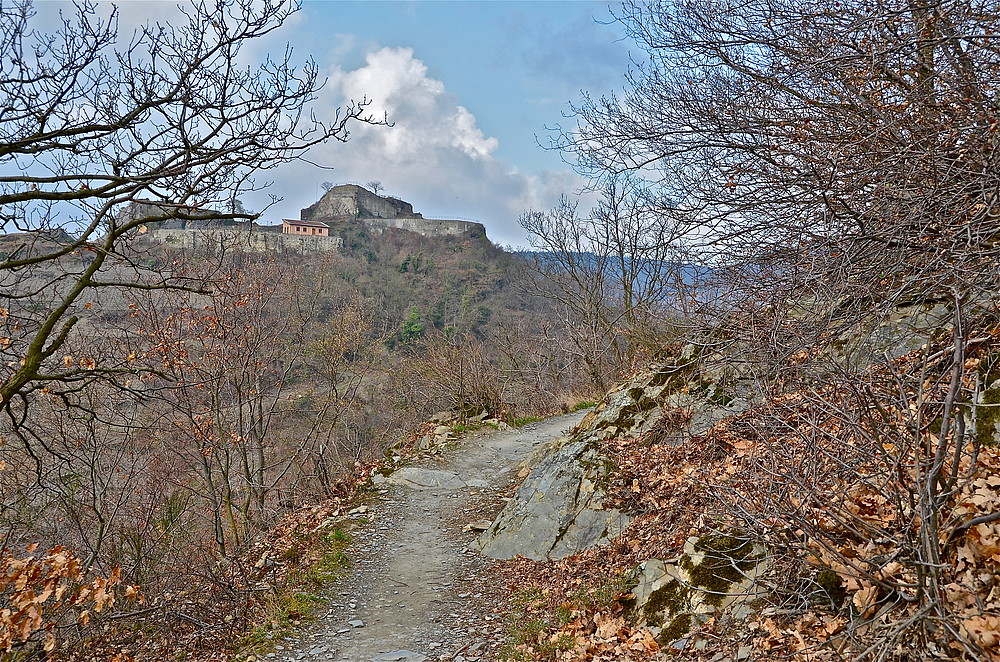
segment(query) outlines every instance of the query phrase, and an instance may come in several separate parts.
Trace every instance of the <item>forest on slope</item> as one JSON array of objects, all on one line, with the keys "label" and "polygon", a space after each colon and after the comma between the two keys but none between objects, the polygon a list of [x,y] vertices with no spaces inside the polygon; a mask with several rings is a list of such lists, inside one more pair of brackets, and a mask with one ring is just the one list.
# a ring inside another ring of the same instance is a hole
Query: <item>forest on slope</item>
[{"label": "forest on slope", "polygon": [[[180,251],[149,241],[142,231],[159,222],[253,222],[239,196],[257,188],[253,173],[299,158],[312,144],[344,139],[353,123],[385,124],[360,99],[327,123],[303,112],[320,83],[314,63],[268,62],[255,69],[236,65],[239,48],[272,32],[296,7],[245,1],[192,5],[180,24],[140,28],[124,51],[116,23],[88,4],[73,8],[52,35],[36,31],[30,2],[0,7],[0,84],[8,101],[0,111],[0,221],[4,232],[0,274],[0,602],[0,654],[18,659],[49,656],[108,657],[149,644],[161,652],[183,640],[215,651],[230,645],[282,597],[281,587],[262,589],[248,551],[287,513],[325,498],[344,498],[367,468],[435,411],[516,419],[558,409],[594,390],[585,374],[613,376],[622,366],[601,357],[586,373],[577,367],[587,346],[560,331],[581,326],[577,317],[525,295],[540,288],[515,260],[480,235],[441,241],[391,229],[376,237],[360,227],[346,229],[344,252],[311,255],[258,253],[224,241],[212,251]],[[324,534],[318,542],[334,559],[343,539]]]},{"label": "forest on slope", "polygon": [[[401,452],[421,423],[442,410],[459,425],[472,418],[517,422],[557,412],[599,394],[588,375],[595,365],[610,382],[625,368],[608,358],[580,356],[590,348],[573,341],[574,316],[538,294],[548,286],[526,263],[479,236],[429,238],[396,228],[373,234],[361,224],[346,225],[342,250],[300,253],[247,250],[238,229],[202,249],[179,249],[144,232],[120,241],[91,278],[133,285],[95,288],[70,306],[74,326],[41,363],[50,373],[18,399],[22,418],[5,423],[1,524],[12,596],[25,595],[16,578],[24,578],[37,598],[50,586],[109,582],[101,609],[84,609],[86,593],[41,611],[32,598],[6,617],[5,645],[29,655],[50,638],[71,653],[80,646],[148,646],[145,656],[191,629],[210,652],[257,621],[272,593],[256,593],[245,556],[288,514],[329,499],[346,499],[390,449]],[[90,245],[68,237],[29,232],[5,236],[9,260],[30,260],[7,285],[4,312],[7,354],[28,353],[32,337],[73,293],[73,286],[94,263]],[[131,598],[115,607],[110,582]],[[147,631],[134,639],[136,622]]]}]

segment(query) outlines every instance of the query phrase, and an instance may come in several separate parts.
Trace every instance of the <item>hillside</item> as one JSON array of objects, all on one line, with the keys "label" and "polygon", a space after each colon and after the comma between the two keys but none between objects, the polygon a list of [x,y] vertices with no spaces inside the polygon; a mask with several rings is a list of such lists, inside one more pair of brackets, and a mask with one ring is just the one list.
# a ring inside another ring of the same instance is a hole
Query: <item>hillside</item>
[{"label": "hillside", "polygon": [[[140,609],[141,638],[114,627],[77,645],[163,653],[167,632],[180,633],[195,658],[269,649],[313,610],[349,555],[362,553],[384,534],[357,528],[359,499],[369,489],[447,479],[443,452],[455,466],[479,456],[461,448],[463,431],[516,424],[593,399],[599,402],[570,433],[532,449],[514,483],[473,478],[460,489],[486,490],[462,511],[484,516],[475,547],[485,558],[475,564],[490,603],[463,612],[466,622],[507,613],[516,624],[483,639],[493,659],[736,660],[750,659],[847,660],[875,651],[880,659],[996,658],[1000,615],[993,601],[997,528],[997,317],[992,299],[919,298],[873,306],[871,298],[791,299],[740,310],[734,298],[656,341],[656,354],[628,353],[637,371],[605,394],[595,393],[586,347],[572,335],[588,327],[550,298],[528,296],[552,286],[474,229],[460,234],[420,233],[359,217],[329,220],[338,242],[323,250],[269,249],[244,241],[243,228],[205,226],[197,218],[165,231],[202,236],[202,243],[174,243],[152,226],[104,263],[98,277],[140,285],[102,287],[70,309],[76,320],[51,368],[65,370],[64,385],[39,393],[0,460],[11,481],[1,490],[12,550],[38,539],[88,551],[94,572],[75,581],[117,582],[169,617],[151,622]],[[24,271],[5,314],[11,352],[26,341],[15,333],[38,323],[96,257],[82,248]],[[72,236],[10,237],[25,253],[61,250]],[[264,617],[277,624],[253,643],[238,639]],[[52,564],[57,551],[38,559],[8,555],[9,565]],[[267,599],[242,599],[254,581],[266,581]],[[426,495],[413,499],[421,512],[438,512],[440,504]],[[364,651],[390,640],[354,637]],[[419,527],[402,528],[399,545],[419,536]],[[84,511],[75,505],[82,494],[99,494]],[[436,474],[421,475],[410,463],[431,463]],[[134,617],[109,608],[110,622]],[[71,623],[77,610],[52,616]],[[81,390],[77,374],[95,375]],[[467,632],[454,628],[448,646]]]},{"label": "hillside", "polygon": [[[100,660],[107,650],[161,651],[178,632],[189,634],[190,651],[212,657],[257,625],[269,608],[286,624],[297,608],[273,605],[301,591],[298,574],[260,594],[248,587],[256,572],[244,556],[299,509],[358,498],[363,472],[409,447],[427,431],[423,422],[443,410],[456,427],[488,417],[506,424],[560,410],[588,393],[575,368],[580,358],[552,330],[553,308],[529,295],[536,286],[517,259],[492,244],[480,229],[446,236],[369,223],[363,218],[337,220],[337,242],[321,250],[302,250],[295,244],[269,248],[247,240],[254,230],[282,238],[281,232],[217,220],[219,213],[181,206],[153,206],[118,219],[132,224],[129,234],[112,245],[67,234],[8,236],[8,280],[0,321],[9,380],[32,368],[45,378],[10,405],[17,414],[5,420],[0,448],[0,528],[3,532],[2,567],[23,578],[32,595],[41,595],[52,581],[73,583],[77,602],[17,603],[0,620],[0,644],[41,655],[49,638],[44,623],[79,628],[79,634],[58,639],[73,654]],[[26,593],[0,581],[0,598],[19,600]],[[98,586],[100,611],[83,608]],[[309,535],[307,540],[337,547],[341,542]],[[36,336],[53,333],[37,352]]]},{"label": "hillside", "polygon": [[520,651],[530,659],[700,660],[741,659],[848,660],[874,654],[877,659],[997,659],[1000,642],[995,583],[1000,461],[994,406],[997,318],[986,308],[964,329],[972,340],[956,340],[946,305],[902,307],[885,327],[848,330],[826,347],[792,356],[783,371],[825,368],[819,383],[793,378],[761,391],[738,347],[700,354],[693,345],[614,388],[568,437],[535,457],[533,470],[478,543],[486,555],[511,560],[503,565],[511,590],[524,597],[513,606],[515,617],[542,625],[520,636]]}]

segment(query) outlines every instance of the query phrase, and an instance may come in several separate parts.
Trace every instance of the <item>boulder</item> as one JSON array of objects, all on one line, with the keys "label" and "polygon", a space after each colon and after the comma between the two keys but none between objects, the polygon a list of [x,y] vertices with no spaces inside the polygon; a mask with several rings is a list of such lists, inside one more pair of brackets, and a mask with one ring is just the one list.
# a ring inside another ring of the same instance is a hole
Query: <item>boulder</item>
[{"label": "boulder", "polygon": [[683,637],[718,610],[726,610],[741,621],[751,614],[758,590],[757,579],[767,566],[765,548],[749,539],[725,534],[710,534],[688,540],[680,557],[670,560],[650,559],[635,569],[631,578],[633,599],[628,606],[628,616],[638,627],[648,627],[661,645],[667,646]]}]

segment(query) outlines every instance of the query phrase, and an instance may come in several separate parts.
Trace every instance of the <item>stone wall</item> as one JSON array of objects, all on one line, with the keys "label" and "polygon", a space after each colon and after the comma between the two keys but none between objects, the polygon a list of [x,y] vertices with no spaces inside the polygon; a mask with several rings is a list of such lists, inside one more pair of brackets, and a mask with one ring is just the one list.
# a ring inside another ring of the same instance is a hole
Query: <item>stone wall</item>
[{"label": "stone wall", "polygon": [[394,228],[401,229],[416,233],[426,237],[436,237],[455,236],[469,234],[474,237],[485,235],[485,227],[480,223],[468,221],[452,220],[442,220],[415,218],[363,218],[358,220],[373,232],[380,234],[387,228]]},{"label": "stone wall", "polygon": [[248,232],[236,229],[187,230],[181,229],[157,229],[148,231],[150,237],[169,246],[187,249],[214,249],[223,247],[275,252],[290,251],[302,253],[330,251],[340,249],[343,245],[342,237],[304,236],[296,236],[273,231],[260,231]]}]

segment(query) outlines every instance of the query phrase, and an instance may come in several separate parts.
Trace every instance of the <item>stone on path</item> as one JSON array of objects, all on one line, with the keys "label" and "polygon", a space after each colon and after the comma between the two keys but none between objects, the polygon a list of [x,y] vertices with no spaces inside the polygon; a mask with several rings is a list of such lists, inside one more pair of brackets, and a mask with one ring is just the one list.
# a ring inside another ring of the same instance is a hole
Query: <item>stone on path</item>
[{"label": "stone on path", "polygon": [[421,653],[405,650],[399,650],[380,655],[374,658],[371,662],[426,662],[429,658]]},{"label": "stone on path", "polygon": [[442,470],[426,469],[414,467],[404,467],[394,472],[387,478],[387,482],[417,489],[432,489],[455,490],[464,488],[468,485],[455,472]]},{"label": "stone on path", "polygon": [[486,531],[492,524],[492,520],[483,519],[483,520],[474,521],[466,525],[465,529],[469,531],[478,532]]}]

